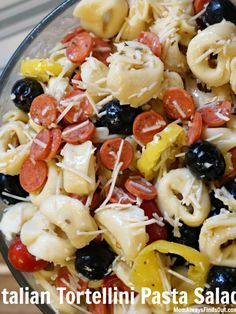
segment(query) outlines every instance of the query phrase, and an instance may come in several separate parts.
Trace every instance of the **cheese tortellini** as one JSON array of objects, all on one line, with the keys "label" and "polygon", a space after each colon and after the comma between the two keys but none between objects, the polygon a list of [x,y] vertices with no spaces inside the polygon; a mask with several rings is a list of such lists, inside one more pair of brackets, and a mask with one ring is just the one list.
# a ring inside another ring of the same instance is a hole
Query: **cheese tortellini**
[{"label": "cheese tortellini", "polygon": [[15,235],[19,234],[22,226],[25,222],[31,219],[36,212],[38,208],[34,205],[30,203],[25,202],[21,202],[19,203],[8,207],[6,212],[4,212],[2,219],[0,223],[0,229],[5,236],[8,241],[12,240]]},{"label": "cheese tortellini", "polygon": [[41,212],[37,212],[32,218],[25,223],[22,227],[20,236],[22,243],[26,245],[29,252],[33,255],[40,259],[57,264],[65,265],[66,260],[72,256],[76,250],[76,248],[72,246],[71,242],[58,233],[57,226],[50,222]]},{"label": "cheese tortellini", "polygon": [[227,153],[228,151],[236,146],[236,130],[231,128],[226,128],[220,127],[222,128],[206,128],[203,133],[203,137],[205,140],[209,140],[219,148],[223,154]]},{"label": "cheese tortellini", "polygon": [[111,90],[114,97],[118,99],[121,103],[125,104],[129,103],[132,107],[138,107],[144,104],[153,98],[156,98],[160,89],[162,81],[164,80],[164,66],[161,60],[155,56],[147,46],[134,42],[127,42],[116,45],[118,52],[109,57],[110,66],[107,81],[108,86]]},{"label": "cheese tortellini", "polygon": [[230,81],[231,87],[234,93],[236,94],[236,57],[234,57],[231,63],[231,72]]},{"label": "cheese tortellini", "polygon": [[20,121],[24,123],[27,123],[29,119],[28,114],[23,111],[19,109],[16,108],[9,111],[3,115],[3,119],[2,119],[4,123],[6,123],[12,121]]},{"label": "cheese tortellini", "polygon": [[130,4],[129,16],[127,18],[124,24],[121,29],[121,38],[124,40],[131,40],[135,39],[139,36],[140,32],[146,30],[148,26],[148,23],[151,19],[151,15],[150,4],[148,0],[132,0]]},{"label": "cheese tortellini", "polygon": [[0,129],[0,172],[9,175],[18,175],[20,171],[21,166],[25,159],[28,157],[30,148],[30,141],[27,135],[28,130],[26,129],[26,125],[20,121],[12,121],[3,125]]},{"label": "cheese tortellini", "polygon": [[88,141],[80,145],[66,144],[61,153],[62,156],[64,157],[61,165],[63,169],[63,184],[64,188],[67,193],[72,193],[80,195],[88,195],[95,191],[96,184],[95,179],[95,165],[94,148],[92,142]]},{"label": "cheese tortellini", "polygon": [[[236,26],[232,23],[224,20],[220,23],[212,25],[200,32],[193,38],[189,44],[187,52],[187,61],[190,68],[197,78],[211,87],[217,87],[226,84],[230,81],[230,76],[231,72],[230,65],[231,60],[236,56],[236,42],[235,38],[236,34]],[[217,56],[215,63],[211,64],[210,56]]]},{"label": "cheese tortellini", "polygon": [[65,233],[72,245],[77,248],[81,248],[85,246],[97,236],[96,234],[88,234],[97,230],[97,226],[94,220],[91,216],[87,208],[79,201],[75,199],[71,198],[67,196],[57,195],[59,196],[52,196],[43,201],[40,207],[41,213],[53,224],[57,226]]},{"label": "cheese tortellini", "polygon": [[205,221],[201,229],[199,240],[200,250],[203,253],[208,257],[210,262],[214,265],[233,267],[236,267],[236,246],[235,242],[236,236],[236,213],[225,213],[210,218]]},{"label": "cheese tortellini", "polygon": [[100,210],[96,213],[95,218],[100,228],[105,229],[106,231],[103,236],[106,241],[110,244],[114,251],[123,256],[128,260],[134,260],[137,255],[145,246],[148,241],[148,236],[145,230],[145,222],[146,218],[143,210],[136,206],[127,206],[127,208],[120,208],[118,203],[116,208],[108,205]]},{"label": "cheese tortellini", "polygon": [[208,91],[204,91],[200,89],[202,87],[197,84],[197,80],[189,78],[186,81],[186,87],[187,91],[191,94],[193,98],[197,108],[199,108],[213,101],[222,101],[226,100],[231,102],[232,100],[231,89],[229,84],[226,84],[219,87],[213,87]]},{"label": "cheese tortellini", "polygon": [[50,196],[57,194],[63,194],[62,177],[62,173],[61,169],[56,166],[56,162],[54,161],[49,161],[48,164],[48,177],[46,183],[41,191],[39,192],[30,193],[30,196],[31,202],[37,206],[40,206],[43,200],[47,199]]},{"label": "cheese tortellini", "polygon": [[207,217],[210,211],[210,200],[208,192],[206,186],[199,180],[195,178],[187,168],[178,169],[172,170],[162,177],[157,185],[158,195],[158,202],[159,208],[163,215],[167,214],[170,218],[177,218],[181,219],[184,223],[190,226],[195,227],[200,226]]},{"label": "cheese tortellini", "polygon": [[82,26],[86,29],[90,31],[103,38],[110,38],[116,35],[119,31],[128,13],[128,4],[126,0],[111,0],[107,1],[95,0],[81,0],[74,10],[74,16],[79,18]]}]

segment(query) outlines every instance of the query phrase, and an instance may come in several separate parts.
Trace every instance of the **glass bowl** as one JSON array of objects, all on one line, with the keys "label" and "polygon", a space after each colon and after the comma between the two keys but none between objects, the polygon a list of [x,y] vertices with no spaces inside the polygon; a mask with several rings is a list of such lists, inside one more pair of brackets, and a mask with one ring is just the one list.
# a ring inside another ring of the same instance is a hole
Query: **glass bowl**
[{"label": "glass bowl", "polygon": [[[11,93],[11,89],[15,81],[20,78],[19,72],[21,60],[27,57],[37,57],[42,58],[47,56],[47,52],[50,51],[65,33],[76,25],[78,26],[78,19],[73,18],[73,11],[75,6],[80,0],[66,0],[43,19],[31,32],[21,44],[15,52],[3,71],[0,80],[0,117],[10,109],[14,109],[14,105],[10,98]],[[2,233],[0,231],[0,250],[6,263],[15,279],[21,287],[29,287],[30,290],[39,290],[39,288],[34,280],[32,275],[26,273],[22,273],[13,268],[9,262],[7,257],[8,245]],[[53,308],[48,305],[41,304],[37,306],[44,314],[55,314]],[[6,206],[1,201],[0,206],[0,219]]]}]

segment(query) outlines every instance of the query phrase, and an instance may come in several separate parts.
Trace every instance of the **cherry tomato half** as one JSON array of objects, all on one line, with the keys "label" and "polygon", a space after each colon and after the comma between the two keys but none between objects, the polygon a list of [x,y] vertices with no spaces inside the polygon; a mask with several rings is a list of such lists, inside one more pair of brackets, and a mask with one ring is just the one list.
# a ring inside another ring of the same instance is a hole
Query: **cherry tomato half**
[{"label": "cherry tomato half", "polygon": [[23,272],[36,272],[41,270],[45,268],[48,264],[48,262],[43,260],[37,260],[37,258],[29,253],[26,246],[23,244],[19,238],[16,238],[10,246],[8,252],[8,258],[13,267]]}]

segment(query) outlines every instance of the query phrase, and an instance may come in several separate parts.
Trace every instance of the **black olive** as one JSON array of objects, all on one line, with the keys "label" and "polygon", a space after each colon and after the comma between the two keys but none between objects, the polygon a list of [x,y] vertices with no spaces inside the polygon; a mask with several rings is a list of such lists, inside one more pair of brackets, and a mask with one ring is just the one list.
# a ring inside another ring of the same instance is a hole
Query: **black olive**
[{"label": "black olive", "polygon": [[211,205],[212,207],[208,217],[210,217],[214,216],[219,215],[222,209],[228,210],[228,206],[224,205],[224,203],[219,199],[215,197],[215,194],[213,190],[210,194]]},{"label": "black olive", "polygon": [[15,199],[2,194],[4,192],[17,196],[25,198],[26,197],[29,195],[21,186],[19,180],[19,176],[12,176],[8,175],[0,174],[0,196],[4,203],[8,204],[15,204],[21,201],[16,199]]},{"label": "black olive", "polygon": [[209,142],[200,140],[191,145],[185,155],[185,162],[189,168],[192,173],[197,177],[204,180],[216,180],[222,177],[225,171],[225,162],[224,158],[222,154],[216,146]]},{"label": "black olive", "polygon": [[104,115],[100,116],[102,117],[95,122],[96,127],[106,127],[109,129],[109,133],[112,134],[118,134],[131,135],[132,133],[132,129],[134,120],[136,116],[142,112],[143,111],[139,108],[133,108],[128,105],[120,105],[120,102],[116,99],[114,99],[106,104],[99,113],[104,113]]},{"label": "black olive", "polygon": [[235,178],[231,180],[224,185],[224,186],[232,196],[236,199],[236,178]]},{"label": "black olive", "polygon": [[13,97],[13,101],[15,105],[15,106],[27,113],[28,112],[30,111],[30,107],[33,100],[38,96],[44,93],[43,89],[40,83],[36,80],[32,78],[23,78],[25,79],[18,80],[14,85],[11,92]]},{"label": "black olive", "polygon": [[210,270],[208,275],[207,282],[209,286],[206,290],[207,291],[215,291],[217,287],[221,291],[227,291],[230,293],[236,290],[236,268],[233,268],[221,266],[213,266]]},{"label": "black olive", "polygon": [[76,254],[75,267],[76,271],[85,277],[91,280],[100,280],[104,278],[109,272],[112,263],[115,258],[115,254],[109,249],[108,245],[104,242],[97,242],[93,241],[87,246],[81,249],[77,250]]},{"label": "black olive", "polygon": [[[201,227],[190,227],[185,224],[183,224],[180,228],[179,226],[180,237],[177,237],[173,235],[173,227],[170,233],[169,231],[169,241],[177,243],[191,247],[197,250],[199,250],[199,241],[198,243]],[[171,258],[172,257],[176,258],[174,265],[176,266],[185,264],[186,260],[183,258],[177,255],[171,254]]]},{"label": "black olive", "polygon": [[200,28],[203,29],[209,26],[214,24],[219,23],[224,19],[233,23],[236,25],[236,7],[234,3],[233,5],[233,2],[229,0],[212,0],[208,5],[205,11],[200,17],[197,21]]}]

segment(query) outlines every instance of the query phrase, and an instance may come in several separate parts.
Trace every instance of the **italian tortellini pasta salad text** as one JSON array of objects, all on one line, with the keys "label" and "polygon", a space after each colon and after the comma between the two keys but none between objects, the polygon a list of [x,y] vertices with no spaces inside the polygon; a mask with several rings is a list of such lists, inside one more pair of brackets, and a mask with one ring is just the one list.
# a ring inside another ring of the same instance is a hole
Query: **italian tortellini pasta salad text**
[{"label": "italian tortellini pasta salad text", "polygon": [[[43,289],[51,292],[53,305],[59,313],[130,313],[174,313],[174,302],[154,304],[151,297],[142,305],[140,293],[144,286],[153,291],[186,291],[188,295],[188,306],[194,306],[194,289],[200,287],[205,293],[217,290],[231,292],[236,290],[236,119],[235,113],[236,73],[236,0],[82,0],[75,6],[74,17],[78,19],[78,27],[68,31],[48,54],[46,59],[28,58],[21,60],[21,79],[16,81],[9,96],[16,106],[4,115],[0,133],[0,190],[2,201],[8,205],[0,223],[0,229],[9,244],[8,259],[15,268],[23,272],[31,272]],[[135,290],[135,303],[130,305],[95,303],[60,304],[57,289],[64,286],[66,292],[84,291],[88,288],[94,293],[108,287],[121,292]]]}]

